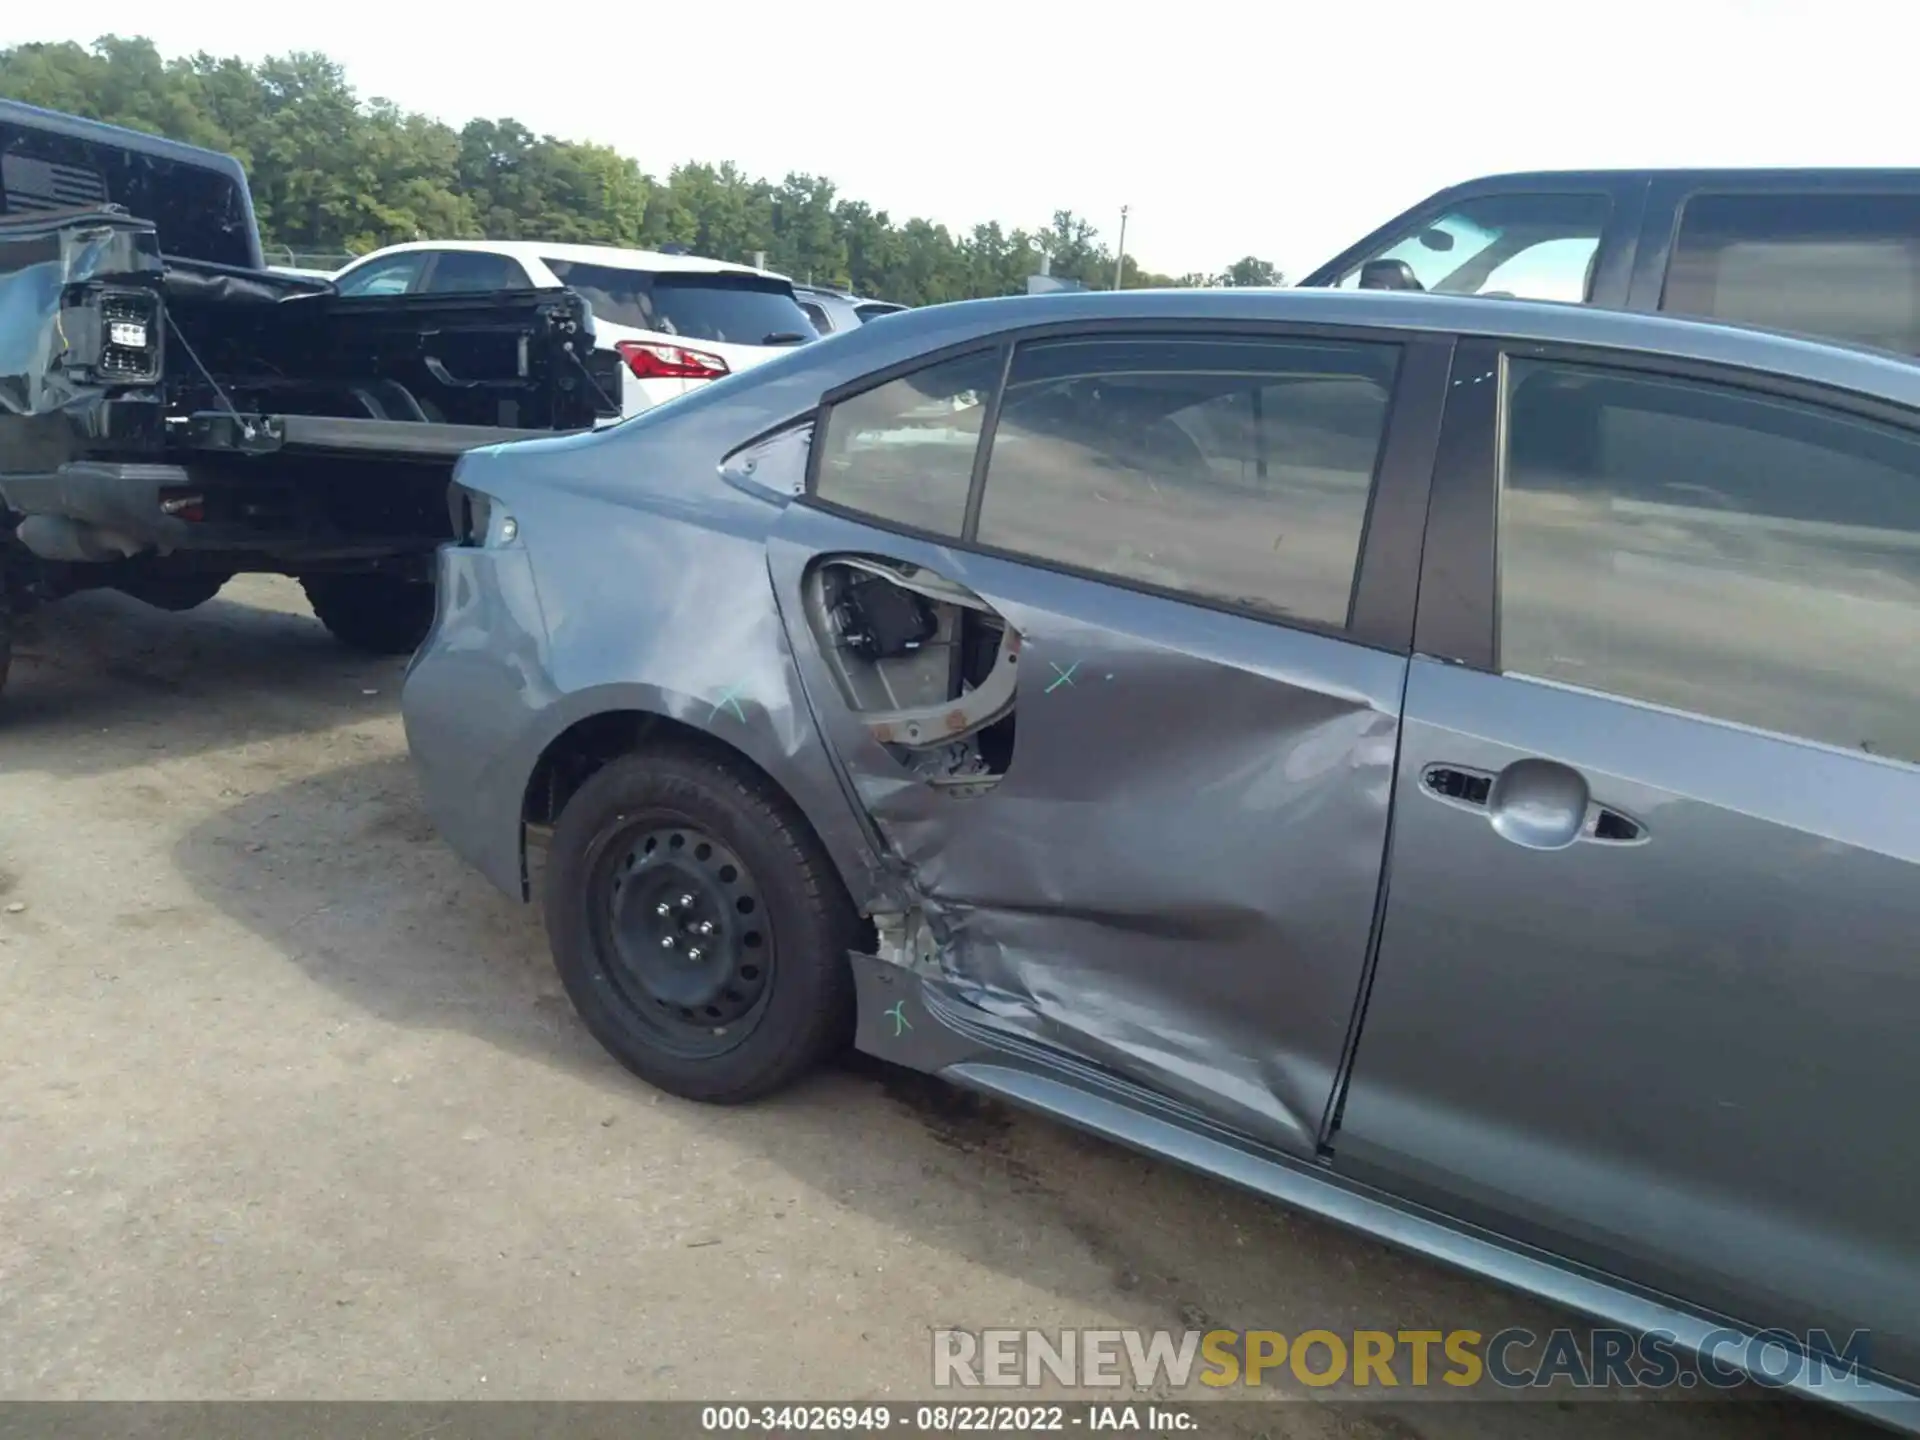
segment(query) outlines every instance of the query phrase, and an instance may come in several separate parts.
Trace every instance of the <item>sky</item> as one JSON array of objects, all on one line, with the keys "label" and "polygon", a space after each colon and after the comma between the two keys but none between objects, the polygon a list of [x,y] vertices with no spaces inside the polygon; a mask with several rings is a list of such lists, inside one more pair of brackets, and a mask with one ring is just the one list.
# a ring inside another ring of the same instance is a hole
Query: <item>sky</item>
[{"label": "sky", "polygon": [[1442,186],[1502,170],[1695,165],[1915,165],[1912,63],[1920,45],[1920,6],[1906,0],[1368,0],[1359,4],[1192,0],[1170,5],[834,0],[551,5],[382,3],[157,5],[150,0],[91,0],[84,6],[0,6],[0,44],[145,34],[168,55],[204,50],[250,58],[314,48],[339,61],[358,90],[458,125],[477,115],[516,118],[536,131],[612,145],[659,175],[683,160],[734,161],[752,175],[817,174],[900,220],[918,214],[963,230],[982,220],[1037,229],[1060,207],[1086,215],[1112,247],[1127,206],[1126,251],[1154,272],[1218,271],[1245,254],[1262,256],[1293,279]]}]

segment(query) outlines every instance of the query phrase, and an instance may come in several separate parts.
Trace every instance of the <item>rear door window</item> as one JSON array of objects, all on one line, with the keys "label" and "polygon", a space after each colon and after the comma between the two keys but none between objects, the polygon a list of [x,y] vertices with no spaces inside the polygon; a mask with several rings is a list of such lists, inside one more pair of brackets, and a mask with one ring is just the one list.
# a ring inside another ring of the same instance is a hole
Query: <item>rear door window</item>
[{"label": "rear door window", "polygon": [[748,345],[787,344],[812,337],[817,330],[785,281],[749,273],[690,271],[652,271],[548,259],[546,263],[563,283],[588,301],[597,319],[606,323],[688,339]]},{"label": "rear door window", "polygon": [[1035,341],[1017,348],[994,434],[976,537],[979,544],[1061,566],[1335,630],[1346,627],[1368,505],[1399,361],[1398,347],[1371,343],[1183,336]]},{"label": "rear door window", "polygon": [[1697,195],[1685,203],[1661,302],[1662,310],[1845,340],[1920,355],[1920,195],[1802,193]]},{"label": "rear door window", "polygon": [[525,289],[531,283],[523,267],[509,257],[480,251],[443,251],[436,254],[435,261],[424,288],[428,293],[454,293]]}]

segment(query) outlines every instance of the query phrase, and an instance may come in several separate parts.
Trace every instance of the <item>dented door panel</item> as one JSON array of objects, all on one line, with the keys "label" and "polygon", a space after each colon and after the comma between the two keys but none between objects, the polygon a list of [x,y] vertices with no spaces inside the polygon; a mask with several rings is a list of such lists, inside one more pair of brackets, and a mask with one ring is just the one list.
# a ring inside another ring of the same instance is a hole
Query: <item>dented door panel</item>
[{"label": "dented door panel", "polygon": [[[1313,1151],[1339,1066],[1367,949],[1385,841],[1405,659],[1348,642],[881,530],[833,513],[793,506],[768,545],[772,579],[811,703],[853,799],[921,905],[944,984],[982,1023],[1056,1048],[1168,1094],[1243,1132],[1300,1154]],[[926,603],[834,606],[833,596],[873,581]],[[875,661],[907,633],[920,636],[916,650]],[[1004,714],[992,679],[1015,672]],[[919,566],[890,587],[885,569]]]}]

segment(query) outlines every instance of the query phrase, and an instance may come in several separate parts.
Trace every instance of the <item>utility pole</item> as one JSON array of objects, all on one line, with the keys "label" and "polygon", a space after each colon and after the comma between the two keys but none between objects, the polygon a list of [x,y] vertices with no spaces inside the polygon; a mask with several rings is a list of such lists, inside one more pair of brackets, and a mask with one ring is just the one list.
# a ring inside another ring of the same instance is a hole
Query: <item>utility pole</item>
[{"label": "utility pole", "polygon": [[1129,207],[1123,204],[1120,212],[1121,216],[1114,286],[1116,291],[1121,288],[1124,270],[1126,230]]}]

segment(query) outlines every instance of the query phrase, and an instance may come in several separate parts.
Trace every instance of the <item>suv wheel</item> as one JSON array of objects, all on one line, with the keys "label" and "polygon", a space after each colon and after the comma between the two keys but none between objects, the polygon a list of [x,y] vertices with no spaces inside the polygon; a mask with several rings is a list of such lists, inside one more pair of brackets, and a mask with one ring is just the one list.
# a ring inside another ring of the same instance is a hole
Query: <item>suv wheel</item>
[{"label": "suv wheel", "polygon": [[695,749],[670,749],[627,756],[594,773],[568,802],[554,830],[545,882],[545,916],[552,952],[563,983],[588,1029],[627,1069],[665,1091],[703,1102],[737,1104],[789,1085],[852,1037],[855,998],[846,953],[855,940],[857,916],[830,861],[802,818],[765,781]]}]

